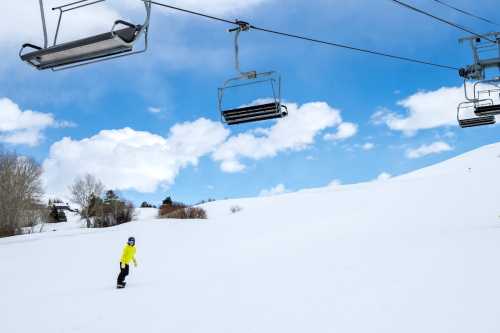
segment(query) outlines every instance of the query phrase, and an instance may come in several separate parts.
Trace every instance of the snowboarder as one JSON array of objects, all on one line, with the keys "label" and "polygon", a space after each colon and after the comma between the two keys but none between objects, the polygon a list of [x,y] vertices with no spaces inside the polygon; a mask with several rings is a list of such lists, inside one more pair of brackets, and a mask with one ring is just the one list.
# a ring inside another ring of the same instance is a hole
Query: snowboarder
[{"label": "snowboarder", "polygon": [[131,261],[133,262],[135,267],[137,267],[137,261],[135,257],[136,252],[135,241],[135,237],[129,237],[128,241],[123,250],[123,253],[120,262],[120,272],[117,279],[117,288],[124,288],[126,284],[125,279],[129,272],[129,265]]}]

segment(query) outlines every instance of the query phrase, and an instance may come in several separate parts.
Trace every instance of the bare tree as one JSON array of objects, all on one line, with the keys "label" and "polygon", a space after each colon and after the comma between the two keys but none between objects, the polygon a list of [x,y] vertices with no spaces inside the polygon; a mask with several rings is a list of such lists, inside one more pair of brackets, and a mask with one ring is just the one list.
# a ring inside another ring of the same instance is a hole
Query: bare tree
[{"label": "bare tree", "polygon": [[84,177],[76,179],[73,185],[70,186],[70,189],[72,197],[71,200],[75,203],[81,206],[81,216],[86,219],[87,224],[87,228],[91,228],[91,222],[89,214],[89,209],[92,203],[94,198],[99,198],[104,190],[104,186],[101,181],[94,176],[90,174],[86,174]]},{"label": "bare tree", "polygon": [[41,203],[41,198],[43,194],[41,179],[42,170],[39,164],[31,158],[18,156],[17,154],[0,150],[0,235],[13,235],[19,232],[22,227],[32,227],[38,223],[43,219],[43,206]]}]

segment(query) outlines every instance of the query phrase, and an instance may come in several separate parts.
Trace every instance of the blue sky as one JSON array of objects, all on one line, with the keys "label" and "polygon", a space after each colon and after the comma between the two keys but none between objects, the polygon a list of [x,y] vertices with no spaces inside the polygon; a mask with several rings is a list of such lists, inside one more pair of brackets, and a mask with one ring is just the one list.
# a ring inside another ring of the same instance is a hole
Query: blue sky
[{"label": "blue sky", "polygon": [[[0,125],[0,139],[7,148],[35,157],[46,168],[46,191],[48,195],[61,195],[74,178],[87,172],[95,174],[109,187],[113,187],[138,204],[144,200],[157,203],[167,195],[190,203],[209,198],[253,196],[280,185],[277,191],[325,186],[336,180],[344,184],[375,180],[382,172],[395,176],[441,161],[486,144],[497,142],[500,137],[497,126],[460,130],[453,121],[461,92],[461,81],[456,72],[382,58],[275,36],[256,31],[244,33],[241,38],[241,61],[243,70],[276,70],[282,75],[284,100],[292,106],[291,120],[225,128],[218,123],[217,89],[226,79],[234,76],[232,36],[226,32],[228,25],[153,7],[150,50],[145,54],[57,73],[36,71],[17,59],[18,47],[25,42],[41,43],[41,31],[35,4],[0,4],[2,20],[13,22],[0,36],[0,51],[4,60],[0,70],[0,119],[10,116],[11,127]],[[465,33],[399,7],[387,0],[301,1],[254,0],[243,4],[234,0],[180,1],[172,3],[233,19],[242,19],[259,26],[460,67],[471,63],[470,50],[457,42]],[[141,12],[134,0],[116,1],[83,10],[64,21],[62,36],[65,40],[107,30],[115,17],[140,20]],[[454,12],[428,0],[410,2],[480,32],[491,31],[494,27]],[[450,0],[455,5],[500,21],[494,0],[466,1]],[[49,13],[51,32],[56,17]],[[59,2],[48,1],[48,7]]]}]

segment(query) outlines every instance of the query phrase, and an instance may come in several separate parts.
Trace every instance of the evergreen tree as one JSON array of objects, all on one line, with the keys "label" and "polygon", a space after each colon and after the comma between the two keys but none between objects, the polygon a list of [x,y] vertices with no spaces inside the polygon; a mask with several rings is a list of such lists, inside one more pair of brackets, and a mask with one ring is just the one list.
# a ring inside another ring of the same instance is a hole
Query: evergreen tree
[{"label": "evergreen tree", "polygon": [[163,203],[161,204],[166,205],[172,206],[173,202],[170,196],[168,197],[164,200],[163,199]]}]

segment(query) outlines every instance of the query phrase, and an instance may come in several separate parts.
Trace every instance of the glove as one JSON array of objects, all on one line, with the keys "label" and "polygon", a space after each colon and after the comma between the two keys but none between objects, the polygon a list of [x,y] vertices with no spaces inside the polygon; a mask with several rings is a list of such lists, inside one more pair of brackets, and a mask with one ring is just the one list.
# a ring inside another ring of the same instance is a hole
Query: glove
[{"label": "glove", "polygon": [[120,265],[121,269],[125,269],[126,265],[124,263],[120,263]]},{"label": "glove", "polygon": [[138,268],[137,267],[138,265],[137,261],[134,261],[134,267]]}]

